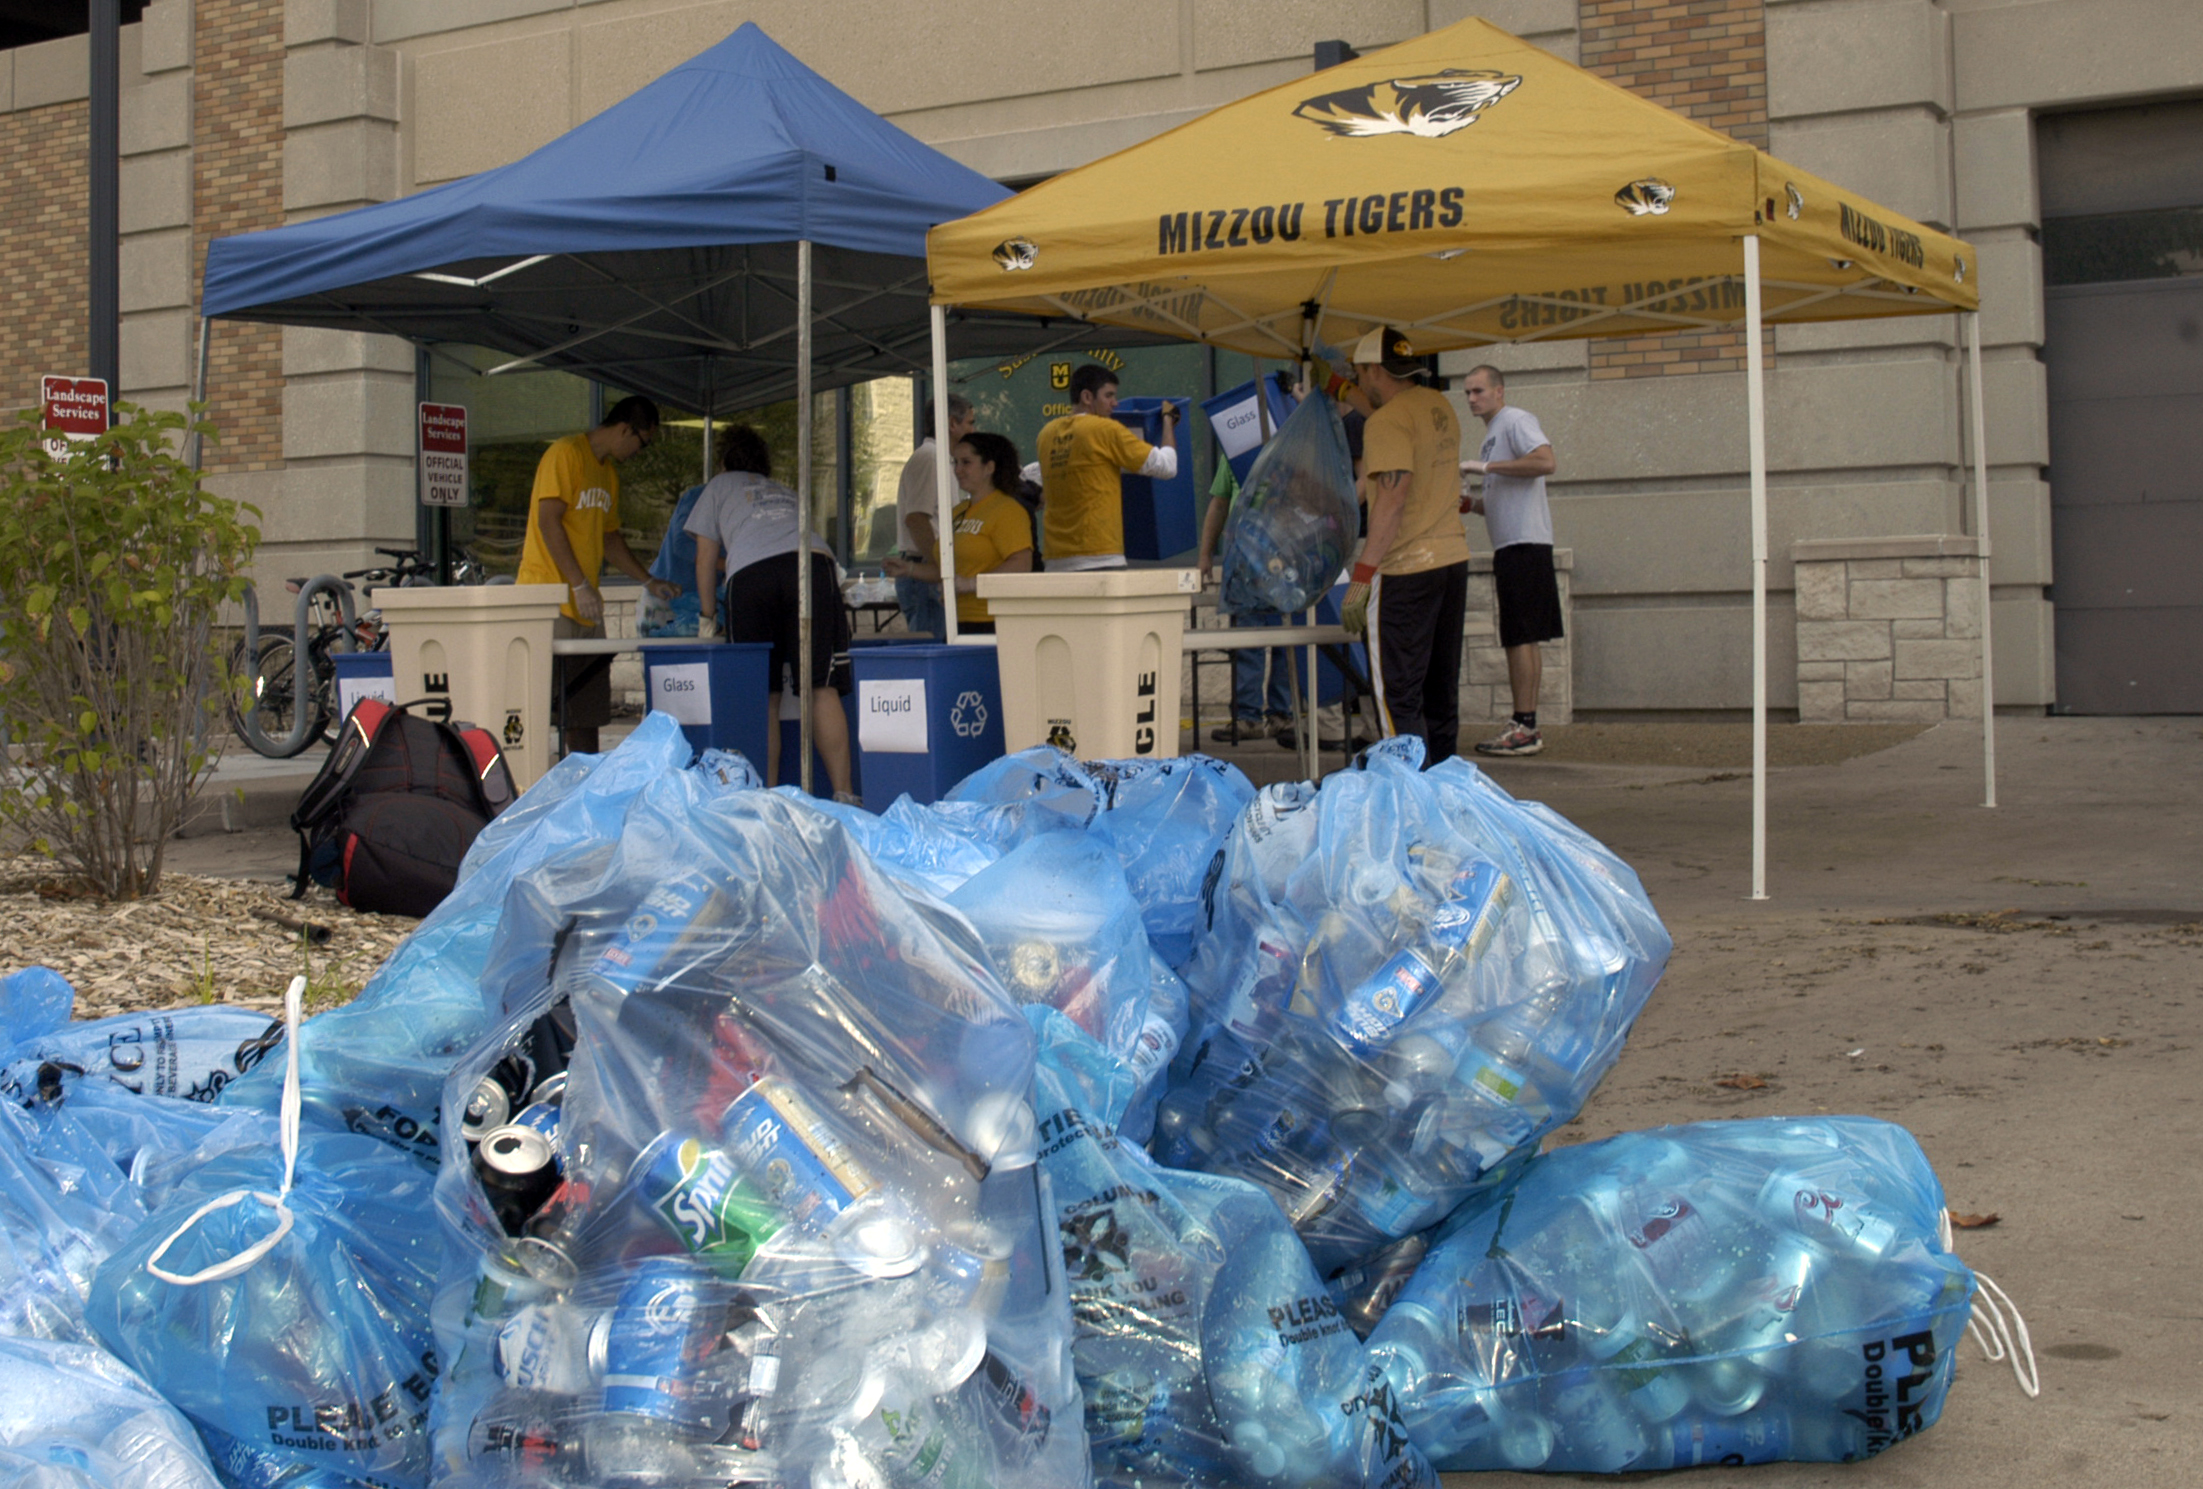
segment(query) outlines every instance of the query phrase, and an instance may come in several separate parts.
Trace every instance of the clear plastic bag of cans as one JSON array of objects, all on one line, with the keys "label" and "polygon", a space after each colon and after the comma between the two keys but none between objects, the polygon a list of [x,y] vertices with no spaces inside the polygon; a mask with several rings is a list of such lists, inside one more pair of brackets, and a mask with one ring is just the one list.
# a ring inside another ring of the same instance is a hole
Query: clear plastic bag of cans
[{"label": "clear plastic bag of cans", "polygon": [[288,1162],[275,1119],[238,1113],[196,1150],[163,1201],[100,1267],[93,1281],[85,1315],[97,1338],[186,1415],[280,1461],[407,1489],[426,1484],[428,1465],[427,1414],[439,1367],[428,1319],[439,1259],[430,1173],[409,1157],[372,1137],[306,1129]]},{"label": "clear plastic bag of cans", "polygon": [[1711,1464],[1861,1460],[1931,1426],[1940,1414],[1971,1308],[1974,1276],[1941,1242],[1942,1190],[1917,1144],[1902,1128],[1863,1117],[1718,1121],[1642,1132],[1562,1149],[1531,1163],[1512,1192],[1480,1198],[1433,1249],[1371,1336],[1370,1352],[1403,1403],[1409,1434],[1440,1468],[1613,1472]]},{"label": "clear plastic bag of cans", "polygon": [[967,921],[874,863],[839,820],[790,793],[718,790],[689,774],[655,782],[635,803],[613,852],[585,865],[545,865],[520,881],[484,983],[507,1016],[454,1066],[445,1094],[445,1166],[437,1194],[448,1246],[436,1325],[448,1365],[433,1423],[438,1482],[491,1485],[708,1486],[1081,1485],[1087,1473],[1068,1347],[1069,1313],[1029,1103],[1033,1038]]},{"label": "clear plastic bag of cans", "polygon": [[[455,1058],[480,1036],[489,1020],[478,985],[514,877],[533,866],[603,854],[618,837],[627,809],[644,786],[689,767],[692,751],[671,716],[652,714],[607,755],[569,755],[484,829],[466,854],[455,889],[384,962],[355,1000],[307,1020],[300,1032],[306,1119],[325,1127],[371,1134],[433,1166],[438,1161],[438,1109],[445,1077]],[[223,1105],[275,1112],[283,1089],[279,1071],[268,1067],[224,1090]]]},{"label": "clear plastic bag of cans", "polygon": [[1330,589],[1343,568],[1359,532],[1359,514],[1352,460],[1340,410],[1332,399],[1317,390],[1302,400],[1258,455],[1226,517],[1220,545],[1220,614],[1273,614],[1305,610]]},{"label": "clear plastic bag of cans", "polygon": [[1028,839],[949,898],[979,932],[1002,986],[1022,1005],[1052,1007],[1130,1066],[1146,1100],[1136,1141],[1146,1138],[1160,1082],[1184,1035],[1188,1000],[1179,979],[1154,955],[1118,859],[1106,844],[1085,833],[1055,832]]},{"label": "clear plastic bag of cans", "polygon": [[1271,1196],[1248,1183],[1159,1167],[1114,1127],[1138,1083],[1131,1070],[1058,1012],[1029,1008],[1040,1043],[1035,1099],[1077,1329],[1074,1346],[1098,1484],[1109,1486],[1288,1486],[1303,1489],[1372,1485],[1435,1487],[1436,1478],[1408,1440],[1390,1385],[1376,1374]]},{"label": "clear plastic bag of cans", "polygon": [[218,1481],[189,1423],[126,1366],[106,1351],[88,1343],[0,1336],[0,1489],[218,1489]]},{"label": "clear plastic bag of cans", "polygon": [[1251,1179],[1274,1193],[1327,1275],[1435,1222],[1480,1187],[1492,1185],[1550,1129],[1573,1118],[1612,1061],[1665,964],[1672,943],[1630,869],[1552,814],[1516,802],[1468,762],[1455,759],[1423,772],[1420,740],[1396,738],[1366,752],[1363,767],[1308,784],[1267,786],[1232,828],[1185,974],[1193,999],[1192,1030],[1177,1059],[1157,1123],[1155,1153],[1165,1163]]}]

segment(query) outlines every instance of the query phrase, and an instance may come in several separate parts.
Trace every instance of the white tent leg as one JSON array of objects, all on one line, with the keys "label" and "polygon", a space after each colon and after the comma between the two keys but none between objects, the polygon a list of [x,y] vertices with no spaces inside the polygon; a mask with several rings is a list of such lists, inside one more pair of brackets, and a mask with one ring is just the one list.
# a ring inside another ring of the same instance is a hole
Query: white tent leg
[{"label": "white tent leg", "polygon": [[1974,526],[1979,555],[1980,659],[1984,739],[1984,807],[1997,807],[1991,603],[1991,555],[1989,529],[1988,472],[1985,443],[1985,393],[1983,388],[1979,312],[1965,313],[1968,346],[1971,433],[1974,470]]},{"label": "white tent leg", "polygon": [[937,500],[935,526],[940,548],[940,567],[946,644],[958,644],[959,634],[955,582],[954,527],[953,514],[956,493],[949,433],[950,421],[945,307],[936,305],[931,306],[933,435],[936,444],[935,477]]},{"label": "white tent leg", "polygon": [[[813,616],[812,586],[809,578],[811,554],[813,415],[812,360],[812,244],[806,239],[797,244],[798,269],[797,346],[798,365],[797,582],[799,599],[798,720],[799,782],[806,795],[813,791],[811,711],[812,694]],[[779,688],[777,677],[771,686]]]},{"label": "white tent leg", "polygon": [[1753,695],[1752,900],[1766,900],[1767,666],[1766,586],[1768,557],[1767,468],[1759,237],[1755,234],[1743,238],[1746,303],[1746,340],[1753,605]]}]

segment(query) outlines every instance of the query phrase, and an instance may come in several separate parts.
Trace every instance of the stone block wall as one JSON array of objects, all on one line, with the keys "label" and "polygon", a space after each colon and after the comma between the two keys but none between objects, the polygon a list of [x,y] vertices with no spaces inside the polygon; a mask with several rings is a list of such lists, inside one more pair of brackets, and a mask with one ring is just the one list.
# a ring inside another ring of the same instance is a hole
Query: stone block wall
[{"label": "stone block wall", "polygon": [[[1471,558],[1463,669],[1459,692],[1462,722],[1466,724],[1506,721],[1514,711],[1505,655],[1499,639],[1491,553],[1483,550]],[[1573,713],[1573,675],[1571,652],[1574,619],[1571,588],[1574,553],[1568,548],[1555,548],[1554,559],[1561,606],[1564,637],[1541,645],[1543,665],[1538,713],[1540,726],[1569,724]]]},{"label": "stone block wall", "polygon": [[1934,722],[1949,718],[1980,718],[1982,708],[1980,556],[1974,537],[1932,536],[1810,541],[1793,544],[1797,613],[1797,689],[1800,723]]}]

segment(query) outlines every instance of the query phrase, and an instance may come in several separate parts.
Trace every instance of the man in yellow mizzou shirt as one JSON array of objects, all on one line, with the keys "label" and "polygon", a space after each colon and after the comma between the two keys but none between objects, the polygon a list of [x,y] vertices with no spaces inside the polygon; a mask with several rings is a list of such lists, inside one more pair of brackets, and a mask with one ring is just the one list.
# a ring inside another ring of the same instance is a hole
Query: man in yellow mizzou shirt
[{"label": "man in yellow mizzou shirt", "polygon": [[1071,571],[1125,567],[1121,474],[1132,473],[1166,481],[1176,476],[1175,407],[1166,402],[1163,409],[1163,446],[1151,446],[1111,416],[1118,402],[1118,376],[1106,367],[1090,363],[1074,370],[1069,385],[1074,413],[1052,420],[1037,437],[1043,494],[1043,556],[1050,571]]},{"label": "man in yellow mizzou shirt", "polygon": [[[553,442],[537,466],[516,584],[567,584],[570,593],[553,631],[558,638],[603,637],[603,601],[597,585],[605,558],[663,600],[679,594],[679,586],[652,577],[627,546],[619,523],[617,462],[639,455],[657,437],[660,415],[651,399],[632,395],[615,404],[596,427]],[[610,720],[610,656],[572,659],[574,666],[554,666],[554,692],[567,752],[596,752],[599,727]]]},{"label": "man in yellow mizzou shirt", "polygon": [[1428,372],[1406,336],[1389,325],[1365,334],[1352,353],[1359,390],[1376,408],[1363,427],[1363,465],[1369,496],[1368,533],[1341,610],[1347,631],[1366,635],[1385,734],[1416,734],[1425,740],[1427,769],[1458,752],[1459,692],[1470,550],[1460,516],[1459,423],[1446,397],[1416,381]]}]

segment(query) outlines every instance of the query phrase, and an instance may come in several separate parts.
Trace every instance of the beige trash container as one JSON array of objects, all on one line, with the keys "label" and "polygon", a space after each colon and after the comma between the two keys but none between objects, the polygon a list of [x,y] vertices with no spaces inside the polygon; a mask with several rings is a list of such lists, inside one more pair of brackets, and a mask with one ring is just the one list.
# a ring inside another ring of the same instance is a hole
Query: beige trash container
[{"label": "beige trash container", "polygon": [[978,595],[987,602],[995,622],[1007,750],[1014,751],[1044,743],[1055,743],[1084,758],[1172,758],[1178,755],[1182,641],[1191,597],[1200,590],[1195,570],[1110,570],[978,576]]},{"label": "beige trash container", "polygon": [[389,626],[395,694],[401,704],[442,697],[449,699],[450,717],[486,727],[498,738],[517,788],[524,790],[548,770],[554,756],[550,718],[553,624],[568,593],[564,584],[379,588],[374,597]]}]

